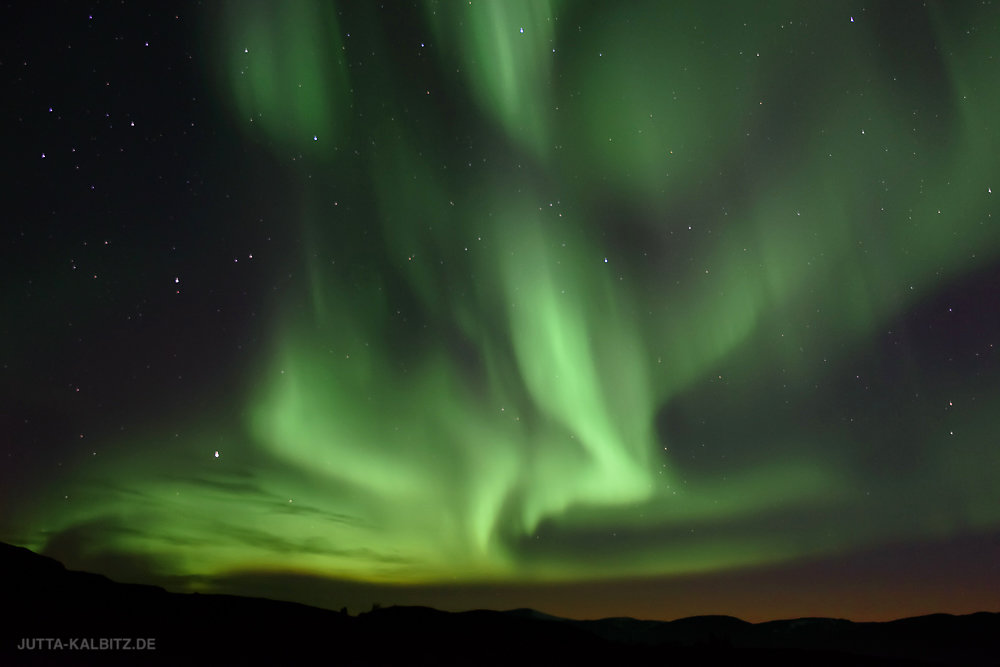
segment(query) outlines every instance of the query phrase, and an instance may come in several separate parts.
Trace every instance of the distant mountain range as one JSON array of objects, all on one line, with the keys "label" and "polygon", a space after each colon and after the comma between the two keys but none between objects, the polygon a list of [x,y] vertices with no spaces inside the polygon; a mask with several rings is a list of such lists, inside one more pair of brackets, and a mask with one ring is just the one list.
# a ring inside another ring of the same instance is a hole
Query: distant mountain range
[{"label": "distant mountain range", "polygon": [[233,596],[170,593],[158,587],[116,583],[100,575],[66,570],[58,561],[0,542],[0,601],[5,619],[0,637],[0,665],[146,665],[246,665],[250,664],[395,665],[582,665],[774,664],[799,665],[1000,665],[1000,614],[983,612],[964,616],[937,614],[882,623],[860,623],[830,618],[805,618],[752,624],[729,616],[700,616],[665,622],[622,618],[582,621],[550,616],[533,610],[445,612],[425,607],[382,607],[356,616],[288,602]]}]

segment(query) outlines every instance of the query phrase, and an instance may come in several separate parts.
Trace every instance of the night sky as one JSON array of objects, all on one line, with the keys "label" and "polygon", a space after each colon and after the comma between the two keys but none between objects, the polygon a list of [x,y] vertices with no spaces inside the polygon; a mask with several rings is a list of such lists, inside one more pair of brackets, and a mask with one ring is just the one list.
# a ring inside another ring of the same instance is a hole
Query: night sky
[{"label": "night sky", "polygon": [[531,607],[569,617],[631,616],[666,619],[713,612],[757,620],[808,615],[880,620],[933,612],[1000,611],[1000,9],[992,2],[586,2],[523,0],[407,2],[234,1],[185,4],[135,2],[7,3],[0,12],[4,181],[0,249],[0,539],[56,557],[71,567],[178,590],[266,595],[355,611],[399,602],[450,609]]}]

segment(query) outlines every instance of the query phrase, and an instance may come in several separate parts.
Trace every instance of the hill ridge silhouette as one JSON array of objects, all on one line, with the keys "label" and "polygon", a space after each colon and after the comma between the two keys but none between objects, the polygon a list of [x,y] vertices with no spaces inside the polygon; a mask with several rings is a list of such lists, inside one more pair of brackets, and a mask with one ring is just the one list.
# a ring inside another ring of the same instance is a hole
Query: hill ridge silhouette
[{"label": "hill ridge silhouette", "polygon": [[[752,623],[727,615],[695,616],[669,621],[646,620],[627,617],[581,620],[553,616],[533,609],[448,611],[416,606],[387,606],[354,615],[287,601],[226,595],[169,592],[159,586],[119,583],[99,574],[69,570],[58,561],[17,546],[0,543],[3,602],[8,622],[0,638],[0,664],[173,664],[182,658],[186,664],[272,664],[319,655],[338,665],[444,664],[610,664],[625,661],[633,665],[693,664],[719,660],[752,660],[778,664],[995,664],[1000,651],[1000,613],[982,612],[967,615],[933,614],[879,623],[809,617]],[[133,648],[97,648],[99,640],[129,639]],[[87,641],[85,646],[54,648],[54,639]],[[139,639],[154,639],[153,649],[135,650]]]}]

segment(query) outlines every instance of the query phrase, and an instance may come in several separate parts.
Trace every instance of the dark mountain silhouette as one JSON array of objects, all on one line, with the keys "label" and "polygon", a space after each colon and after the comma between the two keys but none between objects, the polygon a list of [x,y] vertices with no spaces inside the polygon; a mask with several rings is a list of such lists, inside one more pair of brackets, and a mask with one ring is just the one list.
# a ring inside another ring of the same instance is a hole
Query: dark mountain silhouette
[{"label": "dark mountain silhouette", "polygon": [[[763,664],[829,665],[996,664],[1000,650],[1000,614],[986,612],[962,616],[940,614],[880,623],[857,623],[839,619],[807,618],[753,624],[728,616],[701,616],[666,622],[619,618],[585,621],[558,618],[534,610],[445,612],[425,607],[386,607],[355,616],[288,602],[233,596],[170,593],[158,587],[116,583],[100,575],[66,570],[60,563],[25,549],[0,543],[0,594],[5,620],[0,638],[0,664],[70,665],[163,664],[496,665],[626,664],[631,665],[726,664],[747,661]],[[154,639],[154,649],[139,647],[140,639]]]}]

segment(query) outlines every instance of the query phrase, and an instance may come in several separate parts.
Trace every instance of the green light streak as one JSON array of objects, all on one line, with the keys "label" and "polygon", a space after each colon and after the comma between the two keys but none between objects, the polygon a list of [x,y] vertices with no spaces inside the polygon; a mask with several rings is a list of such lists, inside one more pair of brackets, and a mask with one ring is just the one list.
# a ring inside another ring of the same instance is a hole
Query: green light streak
[{"label": "green light streak", "polygon": [[[442,63],[457,59],[477,105],[515,139],[517,157],[545,158],[518,176],[508,162],[459,179],[433,161],[417,138],[396,138],[386,118],[370,121],[378,150],[361,162],[346,162],[313,136],[339,138],[347,124],[349,88],[335,12],[328,4],[232,5],[224,43],[235,122],[250,123],[282,154],[300,153],[329,170],[296,215],[312,245],[323,247],[340,225],[372,225],[368,242],[385,254],[356,274],[305,248],[305,312],[290,304],[274,327],[274,350],[259,365],[259,382],[241,398],[246,419],[236,424],[192,417],[183,443],[152,434],[163,446],[144,458],[121,451],[68,475],[72,501],[51,494],[31,519],[27,543],[42,547],[51,536],[89,525],[81,550],[151,554],[166,574],[195,575],[278,568],[379,582],[512,581],[674,574],[756,565],[912,536],[995,526],[1000,515],[987,441],[996,389],[984,386],[967,435],[945,445],[928,435],[930,455],[890,482],[886,496],[911,502],[907,521],[869,504],[863,491],[883,482],[856,454],[883,444],[799,419],[795,411],[837,396],[786,397],[777,387],[807,377],[824,384],[890,323],[948,281],[997,259],[1000,247],[987,178],[997,155],[995,70],[973,46],[948,55],[957,108],[946,146],[914,135],[899,119],[911,112],[894,92],[873,92],[849,109],[804,104],[784,152],[734,212],[710,208],[695,224],[715,234],[656,269],[607,260],[609,222],[574,204],[550,211],[551,189],[583,201],[596,188],[611,201],[641,199],[655,229],[665,229],[689,192],[747,148],[746,131],[762,130],[754,88],[766,85],[739,25],[725,24],[704,41],[690,27],[705,19],[649,4],[635,15],[636,30],[598,13],[583,23],[588,35],[561,67],[551,56],[568,29],[556,24],[556,4],[525,1],[428,6],[428,24],[442,43]],[[675,452],[689,445],[656,433],[659,411],[719,380],[731,368],[750,378],[737,399],[760,410],[758,432],[730,431],[727,438],[751,463],[700,471]],[[362,213],[326,214],[323,188],[365,169],[376,203]],[[878,75],[851,47],[829,85],[839,90]],[[622,529],[637,542],[627,549],[586,549]],[[807,511],[830,518],[826,523],[803,519]]]},{"label": "green light streak", "polygon": [[222,78],[234,107],[234,119],[252,138],[261,130],[281,157],[297,153],[304,153],[315,159],[326,159],[341,135],[349,104],[349,94],[341,35],[333,4],[296,0],[278,5],[253,0],[227,3],[222,21],[224,34],[221,43],[224,50]]},{"label": "green light streak", "polygon": [[555,25],[558,4],[549,0],[486,0],[469,4],[427,3],[427,18],[437,38],[443,45],[443,64],[448,65],[456,60],[464,64],[461,74],[471,87],[483,112],[495,116],[513,139],[542,157],[550,151],[549,136],[551,101],[548,91],[551,81],[553,56],[556,50]]}]

